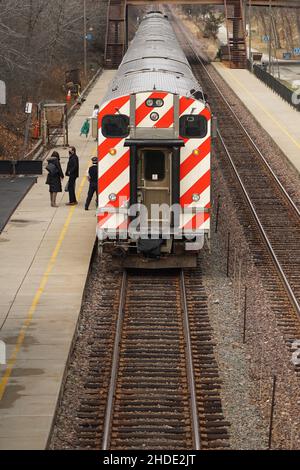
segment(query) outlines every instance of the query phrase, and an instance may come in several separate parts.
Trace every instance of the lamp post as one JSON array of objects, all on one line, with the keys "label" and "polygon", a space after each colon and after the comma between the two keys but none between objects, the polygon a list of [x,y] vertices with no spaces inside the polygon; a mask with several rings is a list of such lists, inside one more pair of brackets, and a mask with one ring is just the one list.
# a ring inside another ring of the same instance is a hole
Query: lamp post
[{"label": "lamp post", "polygon": [[84,75],[86,79],[87,77],[87,24],[86,5],[86,0],[83,0],[83,8],[84,26]]}]

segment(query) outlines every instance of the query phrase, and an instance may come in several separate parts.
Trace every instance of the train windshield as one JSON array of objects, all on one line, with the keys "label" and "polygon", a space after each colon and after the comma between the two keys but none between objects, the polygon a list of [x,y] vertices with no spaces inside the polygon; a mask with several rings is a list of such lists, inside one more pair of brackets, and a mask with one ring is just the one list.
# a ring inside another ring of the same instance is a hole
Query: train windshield
[{"label": "train windshield", "polygon": [[207,132],[207,120],[204,116],[198,115],[185,115],[180,118],[180,134],[182,137],[193,138],[202,138],[206,136]]},{"label": "train windshield", "polygon": [[107,115],[103,117],[102,122],[102,133],[104,137],[127,137],[129,134],[129,117],[125,115],[117,114],[119,115]]}]

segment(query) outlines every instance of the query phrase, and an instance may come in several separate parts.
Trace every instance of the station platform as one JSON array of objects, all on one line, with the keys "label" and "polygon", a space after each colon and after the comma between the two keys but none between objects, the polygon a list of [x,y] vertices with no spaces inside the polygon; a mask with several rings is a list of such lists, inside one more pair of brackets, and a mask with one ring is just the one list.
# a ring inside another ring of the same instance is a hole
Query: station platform
[{"label": "station platform", "polygon": [[32,187],[36,182],[36,178],[30,177],[0,177],[0,233],[2,232],[6,224],[20,203]]},{"label": "station platform", "polygon": [[266,131],[276,143],[285,155],[289,163],[300,173],[300,112],[293,108],[278,95],[247,70],[241,69],[229,69],[224,64],[216,62],[212,64],[222,77],[248,109],[258,122]]},{"label": "station platform", "polygon": [[[84,103],[72,119],[69,130],[69,142],[76,147],[80,162],[80,177],[77,184],[78,206],[66,206],[68,193],[60,193],[58,200],[59,208],[50,208],[49,188],[45,184],[46,170],[16,210],[0,236],[0,363],[4,361],[2,346],[6,346],[6,365],[0,365],[0,450],[45,450],[51,428],[62,382],[79,315],[96,232],[96,215],[91,203],[90,211],[83,210],[88,187],[86,175],[91,156],[96,155],[97,144],[93,138],[80,137],[80,129],[85,118],[90,117],[95,104],[101,100],[115,71],[104,71],[91,90]],[[62,166],[65,171],[69,149],[56,148],[60,154]]]}]

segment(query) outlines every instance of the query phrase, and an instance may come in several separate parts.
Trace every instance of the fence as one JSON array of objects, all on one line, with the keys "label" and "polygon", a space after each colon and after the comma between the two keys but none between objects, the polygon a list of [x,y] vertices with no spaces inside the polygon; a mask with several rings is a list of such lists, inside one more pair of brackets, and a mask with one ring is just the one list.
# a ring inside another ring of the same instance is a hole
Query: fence
[{"label": "fence", "polygon": [[42,175],[42,168],[43,162],[40,160],[20,160],[16,161],[8,160],[0,160],[0,175],[10,175],[14,176],[19,175]]},{"label": "fence", "polygon": [[[282,98],[298,111],[300,111],[300,97],[299,90],[294,92],[291,90],[265,70],[260,65],[254,64],[253,67],[253,72],[257,78],[262,81]],[[248,66],[249,68],[249,63]]]}]

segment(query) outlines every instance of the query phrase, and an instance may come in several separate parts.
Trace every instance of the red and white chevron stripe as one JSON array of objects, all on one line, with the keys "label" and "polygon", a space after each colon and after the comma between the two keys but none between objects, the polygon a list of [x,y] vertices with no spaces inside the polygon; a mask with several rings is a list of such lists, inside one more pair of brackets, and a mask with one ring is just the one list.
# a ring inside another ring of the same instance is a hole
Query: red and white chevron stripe
[{"label": "red and white chevron stripe", "polygon": [[[211,116],[209,110],[200,102],[193,99],[182,97],[180,100],[180,117],[189,114],[202,114],[208,119],[208,131],[206,137],[199,139],[183,139],[186,145],[181,149],[180,170],[180,203],[183,209],[183,213],[181,217],[180,226],[185,232],[196,232],[209,231],[210,225],[210,216],[209,212],[204,212],[204,209],[210,209],[210,179],[211,175],[210,171],[211,133]],[[200,198],[198,202],[193,202],[193,194],[199,194]],[[195,214],[191,213],[192,208],[198,212]],[[200,151],[198,155],[193,152],[196,150]]]},{"label": "red and white chevron stripe", "polygon": [[[122,207],[127,207],[130,196],[130,150],[124,147],[125,138],[105,138],[101,133],[102,118],[108,114],[124,114],[130,116],[130,96],[123,96],[104,104],[101,108],[99,114],[99,187],[99,209],[103,212],[98,215],[98,229],[120,233],[126,233],[128,228],[128,215],[120,213],[113,213],[113,208],[118,209]],[[179,101],[180,116],[187,114],[204,114],[208,121],[208,132],[206,137],[202,139],[183,139],[186,145],[181,148],[180,173],[180,203],[183,209],[188,209],[181,217],[180,225],[182,229],[188,233],[202,233],[209,230],[210,224],[210,214],[202,210],[210,208],[210,151],[211,147],[210,130],[210,124],[211,116],[209,110],[201,102],[182,96]],[[135,119],[137,127],[150,128],[170,128],[174,126],[174,94],[156,91],[151,93],[141,93],[136,95],[136,110]],[[146,106],[146,99],[153,99],[158,98],[163,99],[164,105],[160,108],[153,108]],[[155,122],[150,119],[150,113],[156,111],[159,115],[159,120]],[[116,201],[111,202],[108,196],[113,193],[117,195]],[[195,193],[199,194],[201,199],[195,203],[192,198]],[[110,149],[115,149],[115,156],[109,153]],[[198,213],[192,214],[192,208],[196,208]],[[199,150],[199,155],[194,154],[195,149]]]},{"label": "red and white chevron stripe", "polygon": [[[136,123],[136,127],[151,128],[169,128],[174,126],[174,95],[169,93],[157,92],[153,92],[151,93],[141,93],[136,95],[136,114],[135,118]],[[158,99],[158,98],[163,100],[164,103],[162,107],[150,107],[146,105],[147,99]],[[151,120],[150,116],[152,112],[157,112],[160,118],[156,121]]]},{"label": "red and white chevron stripe", "polygon": [[[98,116],[99,128],[98,154],[99,158],[98,167],[99,176],[98,183],[98,205],[99,209],[112,208],[118,208],[126,205],[129,200],[130,194],[130,185],[129,181],[130,173],[130,153],[129,149],[124,147],[125,138],[107,138],[102,135],[101,129],[103,117],[108,114],[123,114],[129,116],[130,112],[130,96],[124,96],[104,104],[101,108]],[[123,228],[127,229],[128,221],[127,215],[115,213],[107,213],[98,214],[98,229],[102,229],[115,230]],[[109,199],[109,195],[113,193],[117,195],[116,201],[112,202]],[[108,152],[112,149],[116,149],[116,154],[112,155]]]}]

